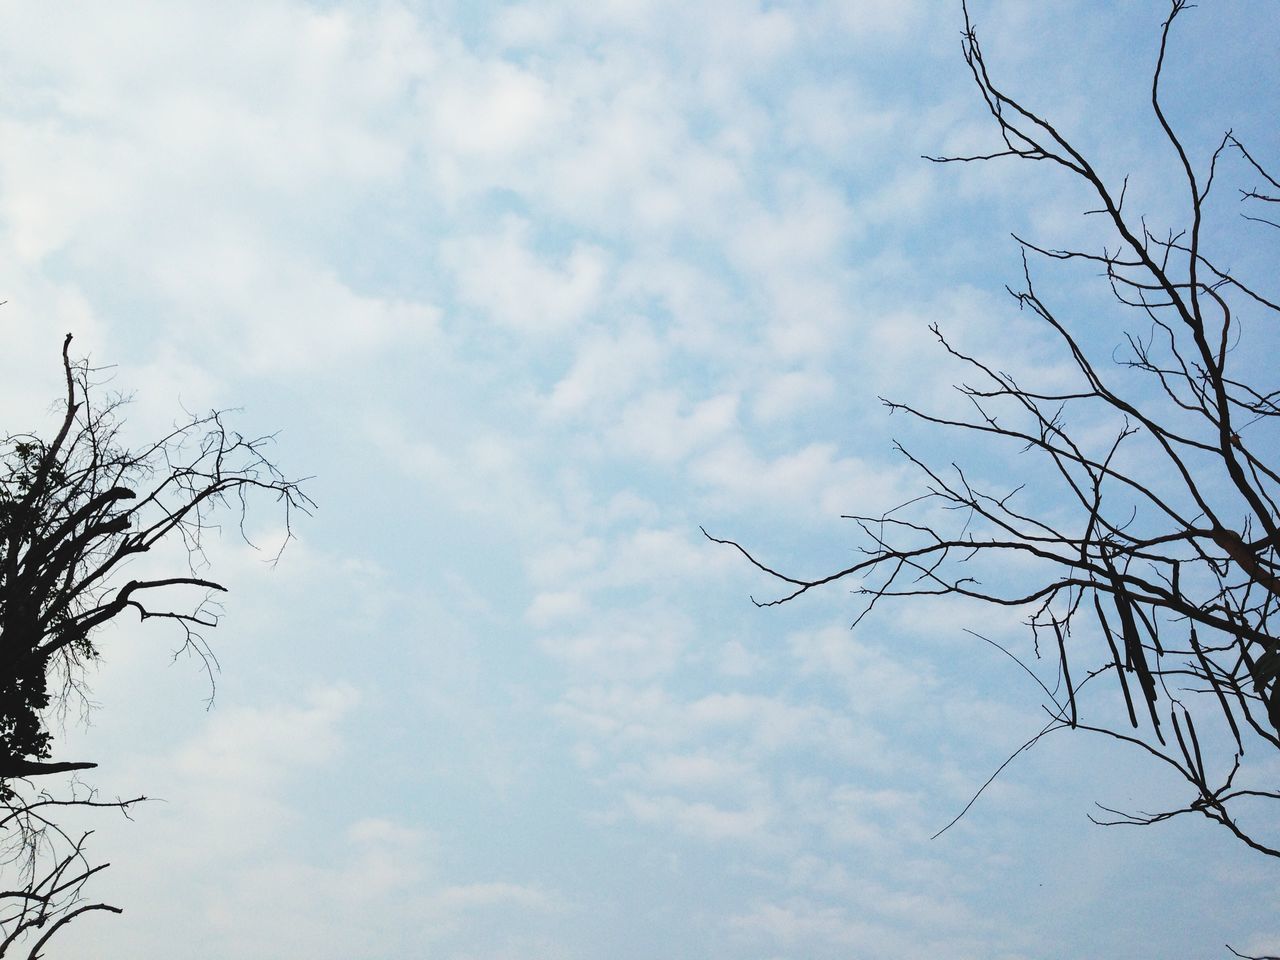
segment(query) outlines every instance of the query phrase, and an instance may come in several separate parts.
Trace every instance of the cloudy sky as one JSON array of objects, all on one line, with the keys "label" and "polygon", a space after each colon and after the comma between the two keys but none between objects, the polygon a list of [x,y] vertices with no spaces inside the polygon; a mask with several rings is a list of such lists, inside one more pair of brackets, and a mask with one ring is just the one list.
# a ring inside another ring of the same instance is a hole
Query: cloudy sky
[{"label": "cloudy sky", "polygon": [[[63,948],[106,958],[544,958],[548,960],[1202,957],[1280,949],[1279,877],[1204,822],[1125,832],[1090,826],[1091,803],[1156,804],[1171,784],[1107,744],[1062,735],[1022,757],[951,832],[929,840],[1043,720],[1032,682],[964,626],[1023,643],[1016,617],[936,603],[885,607],[851,631],[857,600],[841,585],[781,608],[757,611],[747,598],[771,590],[736,554],[703,541],[698,525],[745,542],[788,570],[817,575],[843,563],[854,546],[844,512],[879,513],[920,490],[891,440],[950,459],[948,443],[882,410],[878,394],[949,409],[955,376],[926,331],[931,321],[1008,367],[1054,376],[1062,358],[1002,291],[1021,271],[1011,230],[1061,244],[1082,236],[1082,195],[1043,167],[929,165],[920,155],[989,149],[995,142],[961,58],[959,0],[565,0],[504,4],[467,0],[230,0],[0,5],[0,403],[6,431],[39,424],[58,393],[60,338],[114,370],[139,437],[188,408],[232,407],[244,433],[280,432],[275,453],[320,504],[275,568],[231,535],[211,549],[212,574],[232,589],[213,642],[222,666],[213,709],[199,665],[171,658],[173,635],[130,625],[103,638],[92,727],[67,730],[67,751],[100,761],[104,791],[158,797],[128,820],[98,818],[93,850],[113,864],[96,889],[127,912],[83,918]],[[1162,2],[972,0],[992,68],[1091,152],[1160,223],[1177,215],[1145,106]],[[1275,149],[1277,5],[1228,1],[1188,12],[1171,51],[1171,114],[1200,158],[1225,128]],[[1076,294],[1086,334],[1111,349],[1096,293]],[[966,451],[978,475],[1003,479],[1017,466],[988,451]],[[281,518],[263,503],[249,524],[256,540],[277,537]]]}]

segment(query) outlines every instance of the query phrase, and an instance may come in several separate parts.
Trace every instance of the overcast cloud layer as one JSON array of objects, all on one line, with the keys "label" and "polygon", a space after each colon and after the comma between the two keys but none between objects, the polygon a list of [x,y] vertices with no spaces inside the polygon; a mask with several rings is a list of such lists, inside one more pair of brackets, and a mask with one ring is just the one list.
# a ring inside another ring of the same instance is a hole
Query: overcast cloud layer
[{"label": "overcast cloud layer", "polygon": [[[929,840],[1042,721],[1035,687],[963,626],[1018,642],[1018,618],[952,604],[886,608],[851,632],[855,601],[841,585],[788,607],[759,612],[747,598],[770,590],[736,554],[705,542],[698,526],[754,544],[784,568],[817,574],[844,562],[852,548],[841,512],[879,513],[919,490],[889,441],[935,442],[881,409],[878,394],[953,406],[952,378],[927,324],[1048,381],[1062,374],[1049,342],[1002,294],[1020,267],[1010,230],[1067,243],[1083,234],[1080,196],[1045,169],[931,166],[920,155],[985,149],[993,140],[959,53],[960,5],[932,0],[468,3],[466,2],[0,3],[0,402],[6,430],[38,423],[57,393],[61,336],[114,370],[138,435],[169,423],[179,408],[235,407],[244,432],[280,431],[278,457],[321,504],[275,568],[231,536],[211,551],[212,574],[232,588],[214,642],[222,667],[213,710],[199,665],[169,659],[174,637],[130,626],[103,640],[93,727],[67,731],[68,748],[100,761],[103,789],[159,797],[128,822],[96,821],[95,852],[113,864],[98,889],[126,914],[73,925],[63,950],[112,958],[564,958],[568,960],[1197,957],[1280,950],[1276,877],[1199,822],[1124,833],[1088,825],[1093,800],[1138,807],[1169,784],[1102,744],[1062,736],[1022,757],[951,832]],[[992,64],[1115,172],[1162,173],[1173,158],[1151,155],[1145,101],[1161,4],[979,2],[971,5]],[[1176,46],[1178,114],[1198,151],[1223,129],[1275,148],[1275,6],[1227,3],[1188,13]],[[1159,217],[1173,201],[1136,176],[1133,194]],[[269,506],[255,515],[255,540],[280,536]],[[973,469],[999,479],[1007,467],[980,456]]]}]

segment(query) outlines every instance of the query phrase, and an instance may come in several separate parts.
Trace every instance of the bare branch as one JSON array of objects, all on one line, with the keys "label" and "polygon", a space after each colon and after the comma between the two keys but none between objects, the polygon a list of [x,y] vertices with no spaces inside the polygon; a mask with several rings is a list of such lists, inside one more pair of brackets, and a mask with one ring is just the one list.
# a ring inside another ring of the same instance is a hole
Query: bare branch
[{"label": "bare branch", "polygon": [[[777,598],[752,602],[775,607],[835,581],[858,577],[862,604],[855,627],[882,601],[948,596],[1021,611],[1036,658],[1045,639],[1056,679],[1045,681],[1009,647],[973,633],[1009,655],[1039,685],[1050,720],[995,772],[1052,730],[1069,727],[1106,736],[1179,773],[1192,795],[1161,810],[1127,814],[1104,806],[1100,822],[1150,825],[1191,813],[1215,822],[1256,853],[1280,858],[1275,816],[1255,812],[1280,801],[1271,751],[1280,749],[1280,439],[1280,386],[1268,381],[1270,366],[1241,367],[1234,351],[1246,335],[1271,346],[1280,316],[1280,301],[1224,267],[1203,224],[1235,157],[1260,185],[1239,190],[1248,205],[1280,203],[1280,181],[1228,131],[1200,170],[1165,112],[1163,81],[1172,68],[1174,28],[1191,5],[1171,0],[1155,45],[1149,105],[1180,170],[1164,191],[1182,204],[1182,223],[1157,234],[1129,201],[1129,176],[1114,189],[1056,125],[995,83],[966,5],[962,53],[999,138],[992,149],[932,161],[971,162],[1004,158],[1051,162],[1087,187],[1105,235],[1100,249],[1075,249],[1014,237],[1021,254],[1022,285],[1007,289],[1015,304],[1051,332],[1073,381],[1047,389],[1023,384],[991,362],[958,350],[935,322],[929,327],[942,349],[964,365],[973,379],[957,387],[968,409],[937,414],[894,399],[883,403],[941,431],[1011,446],[1040,465],[1002,490],[982,489],[958,463],[936,468],[898,445],[897,451],[920,472],[923,494],[879,518],[851,514],[861,538],[856,562],[819,576],[799,577],[770,565],[756,549],[718,537],[780,586]],[[1115,374],[1095,360],[1096,334],[1082,325],[1095,311],[1054,307],[1035,288],[1031,259],[1055,269],[1074,264],[1096,268],[1116,301]],[[1094,693],[1108,683],[1120,695],[1111,701]]]}]

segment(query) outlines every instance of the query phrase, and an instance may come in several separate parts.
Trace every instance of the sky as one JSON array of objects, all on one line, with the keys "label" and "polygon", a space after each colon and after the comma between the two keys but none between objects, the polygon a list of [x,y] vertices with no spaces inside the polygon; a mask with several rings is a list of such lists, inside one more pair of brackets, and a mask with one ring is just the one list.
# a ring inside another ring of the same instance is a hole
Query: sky
[{"label": "sky", "polygon": [[[898,603],[849,628],[859,608],[844,584],[762,611],[748,599],[777,593],[738,554],[704,540],[699,528],[743,542],[783,569],[811,576],[842,566],[855,547],[846,513],[878,514],[921,490],[892,440],[998,480],[1018,471],[1011,453],[967,448],[884,411],[879,395],[954,411],[956,371],[931,339],[930,322],[1008,368],[1053,380],[1064,360],[1003,291],[1022,271],[1011,231],[1064,244],[1088,235],[1087,198],[1059,174],[1030,164],[932,165],[920,156],[986,150],[996,142],[960,54],[961,8],[949,0],[401,2],[0,3],[0,402],[6,432],[48,422],[65,332],[133,398],[128,429],[141,439],[189,409],[235,408],[232,425],[250,435],[277,432],[275,458],[319,503],[275,566],[228,530],[209,550],[209,574],[231,589],[212,643],[221,666],[212,708],[208,679],[166,630],[121,623],[102,636],[91,720],[61,733],[67,756],[96,759],[103,793],[157,797],[125,818],[94,817],[93,853],[112,863],[93,890],[126,912],[81,918],[55,954],[103,957],[640,960],[1195,958],[1280,950],[1279,876],[1205,821],[1126,831],[1090,825],[1093,802],[1139,806],[1170,794],[1163,775],[1104,742],[1059,734],[1018,759],[955,827],[932,841],[995,769],[1044,723],[1037,688],[967,628],[1026,645],[1016,615],[956,604]],[[974,0],[969,5],[994,72],[1068,132],[1160,222],[1178,211],[1146,104],[1164,3]],[[1227,127],[1262,151],[1275,148],[1277,6],[1231,0],[1187,12],[1171,45],[1170,114],[1201,158]],[[1103,289],[1045,268],[1044,290],[1069,305],[1089,342],[1114,346]],[[251,538],[278,542],[282,518],[267,501],[250,511]]]}]

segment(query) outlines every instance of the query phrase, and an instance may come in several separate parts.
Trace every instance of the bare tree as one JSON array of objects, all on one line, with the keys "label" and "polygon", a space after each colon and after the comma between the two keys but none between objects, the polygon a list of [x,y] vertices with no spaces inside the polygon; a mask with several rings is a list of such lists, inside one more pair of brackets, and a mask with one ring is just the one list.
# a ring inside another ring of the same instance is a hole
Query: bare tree
[{"label": "bare tree", "polygon": [[16,880],[13,888],[0,890],[0,958],[24,956],[29,960],[39,960],[53,935],[80,916],[97,911],[121,914],[121,908],[102,902],[93,902],[85,896],[85,887],[90,878],[105,870],[110,864],[92,864],[84,849],[92,831],[69,832],[59,822],[70,808],[115,808],[128,815],[129,808],[145,799],[102,801],[92,791],[85,793],[79,784],[73,784],[70,796],[57,797],[46,790],[29,799],[22,799],[17,791],[11,791],[0,805],[0,862]]},{"label": "bare tree", "polygon": [[[1024,280],[1008,293],[1054,337],[1076,383],[1059,389],[1021,383],[993,361],[962,352],[935,323],[931,328],[941,348],[967,367],[972,381],[957,386],[966,414],[937,413],[882,398],[886,406],[953,435],[981,438],[1039,457],[1036,496],[1017,489],[983,489],[956,463],[944,468],[897,446],[923,476],[922,496],[882,516],[852,516],[863,537],[857,562],[819,577],[799,577],[777,570],[732,540],[710,539],[733,546],[783,588],[766,606],[785,603],[817,588],[844,580],[867,600],[858,621],[879,602],[893,598],[958,597],[1021,612],[1029,629],[1028,650],[1022,657],[1001,645],[1043,689],[1047,721],[1022,749],[1057,729],[1086,730],[1122,742],[1178,773],[1187,792],[1159,811],[1121,811],[1098,805],[1101,824],[1151,824],[1186,814],[1207,817],[1262,855],[1280,857],[1276,824],[1280,785],[1267,780],[1280,745],[1280,638],[1275,617],[1280,598],[1280,397],[1273,362],[1257,363],[1259,343],[1275,345],[1278,299],[1235,271],[1236,249],[1212,249],[1227,232],[1208,228],[1227,169],[1243,178],[1237,196],[1250,250],[1275,239],[1280,183],[1230,131],[1199,164],[1167,118],[1160,92],[1174,26],[1189,4],[1174,0],[1159,35],[1149,103],[1179,173],[1170,195],[1179,197],[1185,221],[1166,232],[1125,206],[1127,180],[1110,184],[1056,126],[1003,89],[991,75],[966,7],[963,54],[1000,137],[1000,146],[979,156],[927,157],[942,164],[1011,158],[1050,164],[1087,188],[1106,236],[1097,249],[1061,249],[1019,238]],[[1035,289],[1032,266],[1087,267],[1107,284],[1126,323],[1112,354],[1120,369],[1097,363],[1084,332],[1083,308],[1048,303]],[[1032,668],[1045,655],[1048,677]]]},{"label": "bare tree", "polygon": [[[183,650],[200,658],[212,682],[217,663],[201,632],[217,625],[217,609],[210,598],[225,587],[203,575],[202,541],[219,509],[236,515],[243,536],[246,511],[253,496],[269,497],[282,508],[287,543],[295,511],[309,512],[313,504],[296,481],[287,479],[267,457],[272,437],[250,439],[226,428],[224,411],[188,416],[160,438],[134,450],[121,442],[123,397],[100,396],[99,370],[71,359],[69,334],[63,344],[64,410],[53,437],[13,433],[0,440],[0,861],[19,870],[19,887],[0,892],[0,957],[35,936],[28,956],[34,960],[55,931],[86,911],[119,909],[83,900],[84,883],[106,865],[92,866],[83,852],[88,833],[68,833],[59,823],[68,808],[112,807],[125,812],[143,798],[103,800],[74,781],[68,794],[59,797],[46,790],[33,794],[32,779],[93,768],[94,761],[55,758],[50,722],[75,704],[87,709],[86,668],[100,656],[94,640],[101,628],[123,616],[177,624]],[[182,568],[171,574],[121,581],[128,562],[171,540],[186,548]]]}]

